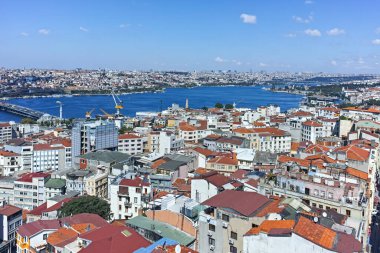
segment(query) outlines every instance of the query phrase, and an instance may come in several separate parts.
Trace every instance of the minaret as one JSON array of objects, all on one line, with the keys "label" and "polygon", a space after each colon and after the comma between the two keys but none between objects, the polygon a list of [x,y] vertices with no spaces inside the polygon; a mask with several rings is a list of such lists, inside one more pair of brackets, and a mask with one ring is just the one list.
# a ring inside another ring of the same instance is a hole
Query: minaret
[{"label": "minaret", "polygon": [[185,109],[189,109],[188,97],[187,99],[186,97]]}]

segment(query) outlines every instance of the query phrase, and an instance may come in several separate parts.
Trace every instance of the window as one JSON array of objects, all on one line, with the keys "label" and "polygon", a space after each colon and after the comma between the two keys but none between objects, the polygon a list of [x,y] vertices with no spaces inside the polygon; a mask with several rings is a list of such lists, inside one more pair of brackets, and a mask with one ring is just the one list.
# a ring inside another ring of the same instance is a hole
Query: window
[{"label": "window", "polygon": [[225,214],[222,214],[222,220],[228,222],[229,222],[229,216]]},{"label": "window", "polygon": [[134,203],[137,203],[138,200],[137,197],[134,197]]},{"label": "window", "polygon": [[48,236],[47,234],[43,234],[43,240],[46,240]]},{"label": "window", "polygon": [[209,230],[215,232],[215,225],[211,224],[209,224]]},{"label": "window", "polygon": [[215,239],[211,238],[209,238],[209,245],[215,246]]},{"label": "window", "polygon": [[323,205],[319,205],[319,208],[322,209],[323,209]]},{"label": "window", "polygon": [[346,214],[349,218],[351,215],[351,211],[350,210],[346,210]]},{"label": "window", "polygon": [[235,240],[237,240],[237,233],[232,231],[231,232],[231,238]]},{"label": "window", "polygon": [[231,245],[230,246],[230,252],[233,253],[237,253],[237,248]]}]

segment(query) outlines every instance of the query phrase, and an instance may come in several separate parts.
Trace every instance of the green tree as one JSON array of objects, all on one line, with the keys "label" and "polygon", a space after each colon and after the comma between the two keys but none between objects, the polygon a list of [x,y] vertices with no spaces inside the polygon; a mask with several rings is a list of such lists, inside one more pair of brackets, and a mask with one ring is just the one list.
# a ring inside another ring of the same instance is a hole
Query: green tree
[{"label": "green tree", "polygon": [[208,107],[205,106],[201,108],[203,109],[201,110],[208,111]]},{"label": "green tree", "polygon": [[106,201],[95,196],[83,196],[76,198],[65,204],[59,209],[59,216],[60,218],[82,213],[90,213],[97,214],[103,218],[107,220],[110,218],[110,206],[107,201]]},{"label": "green tree", "polygon": [[36,124],[36,121],[30,118],[22,118],[21,123],[22,124]]},{"label": "green tree", "polygon": [[233,104],[226,104],[224,108],[228,110],[230,110],[234,108]]},{"label": "green tree", "polygon": [[215,108],[220,108],[220,109],[224,107],[222,103],[219,102],[215,104]]},{"label": "green tree", "polygon": [[119,134],[125,134],[127,131],[128,130],[126,126],[122,126],[119,130]]}]

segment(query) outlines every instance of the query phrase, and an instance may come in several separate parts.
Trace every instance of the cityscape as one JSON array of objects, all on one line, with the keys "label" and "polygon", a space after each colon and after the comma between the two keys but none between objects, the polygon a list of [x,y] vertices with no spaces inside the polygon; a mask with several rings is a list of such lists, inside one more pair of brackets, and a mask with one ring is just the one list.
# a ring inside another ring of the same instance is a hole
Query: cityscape
[{"label": "cityscape", "polygon": [[273,1],[199,1],[102,1],[80,2],[18,1],[3,3],[4,13],[0,17],[0,79],[0,253],[218,253],[337,252],[341,253],[380,252],[380,25],[378,18],[379,3],[367,1],[330,2],[319,0]]}]

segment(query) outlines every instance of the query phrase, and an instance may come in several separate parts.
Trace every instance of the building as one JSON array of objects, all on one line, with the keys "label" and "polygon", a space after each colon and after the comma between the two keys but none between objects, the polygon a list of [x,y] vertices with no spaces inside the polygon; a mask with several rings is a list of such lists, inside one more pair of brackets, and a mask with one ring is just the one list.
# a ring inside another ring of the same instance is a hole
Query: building
[{"label": "building", "polygon": [[30,142],[22,138],[18,138],[16,139],[12,139],[5,144],[4,147],[5,150],[14,152],[21,155],[21,159],[22,169],[28,171],[32,171],[33,144]]},{"label": "building", "polygon": [[226,156],[222,156],[216,157],[211,159],[206,162],[206,169],[212,171],[216,171],[226,175],[229,175],[237,170],[238,170],[238,159],[237,161],[236,156],[235,154],[233,158]]},{"label": "building", "polygon": [[111,122],[99,120],[95,121],[77,122],[74,126],[72,130],[72,157],[74,158],[82,154],[85,154],[92,151],[106,149],[112,150],[116,150],[118,146],[118,131],[116,127],[114,122]]},{"label": "building", "polygon": [[143,153],[144,144],[143,143],[143,138],[137,135],[133,134],[123,134],[118,136],[118,151],[124,153],[131,155],[135,155],[138,154]]},{"label": "building", "polygon": [[0,175],[5,176],[9,176],[22,169],[22,160],[20,154],[8,151],[0,150]]},{"label": "building", "polygon": [[266,207],[271,206],[277,203],[272,200],[260,194],[254,192],[250,192],[226,190],[201,203],[201,204],[209,207],[199,214],[198,231],[199,237],[198,241],[199,247],[199,252],[243,252],[243,236],[247,231],[253,227],[258,226],[265,220],[266,211]]},{"label": "building", "polygon": [[13,205],[14,193],[14,182],[16,178],[12,177],[0,177],[0,206],[2,206],[8,204]]},{"label": "building", "polygon": [[216,172],[216,171],[213,171],[206,173],[198,177],[193,178],[191,181],[191,199],[201,203],[223,191],[223,186],[230,182],[231,180],[230,178]]},{"label": "building", "polygon": [[12,126],[8,123],[1,123],[0,121],[0,144],[4,144],[5,143],[11,139],[12,139]]},{"label": "building", "polygon": [[137,216],[141,213],[143,208],[146,208],[148,204],[152,198],[152,187],[147,179],[142,179],[138,177],[132,179],[125,179],[117,180],[111,184],[111,196],[110,200],[111,204],[111,211],[113,215],[114,219],[129,219]]},{"label": "building", "polygon": [[57,196],[64,195],[66,192],[66,180],[58,178],[51,178],[49,179],[48,179],[44,186],[45,188],[45,195],[47,199]]},{"label": "building", "polygon": [[[22,225],[22,209],[19,208],[11,205],[8,205],[0,207],[0,227],[1,231],[0,235],[0,239],[2,242],[7,244],[6,248],[9,250],[4,252],[8,252],[12,252],[15,247],[16,232],[18,228]],[[2,245],[0,252],[2,252],[4,251],[2,251],[4,247]]]},{"label": "building", "polygon": [[304,141],[309,141],[315,144],[318,138],[320,137],[324,137],[323,126],[322,124],[316,121],[309,120],[302,123],[301,134],[301,140]]},{"label": "building", "polygon": [[67,167],[66,164],[66,160],[65,147],[60,144],[35,144],[33,147],[33,155],[32,162],[33,166],[32,168],[32,172],[46,171],[53,170],[61,170]]},{"label": "building", "polygon": [[244,236],[244,252],[248,253],[265,252],[271,253],[282,252],[288,253],[297,252],[322,252],[326,253],[339,252],[362,252],[362,245],[353,235],[342,232],[339,232],[319,224],[319,220],[317,216],[315,221],[310,218],[300,216],[297,222],[294,220],[265,220],[260,226],[250,229]]},{"label": "building", "polygon": [[15,180],[14,187],[14,205],[21,208],[31,210],[40,205],[46,201],[45,189],[44,186],[47,181],[50,177],[50,174],[39,172],[30,173],[23,175],[20,179]]}]

